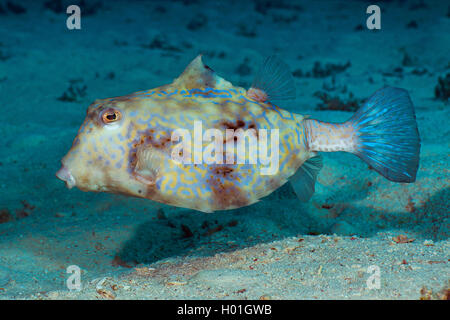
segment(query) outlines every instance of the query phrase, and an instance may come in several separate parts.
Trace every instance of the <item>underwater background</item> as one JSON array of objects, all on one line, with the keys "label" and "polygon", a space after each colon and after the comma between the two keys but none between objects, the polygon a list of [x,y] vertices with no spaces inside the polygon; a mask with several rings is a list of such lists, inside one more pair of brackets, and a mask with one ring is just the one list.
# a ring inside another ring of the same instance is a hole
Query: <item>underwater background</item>
[{"label": "underwater background", "polygon": [[[449,185],[450,1],[266,1],[213,1],[191,0],[169,1],[0,1],[0,230],[0,299],[132,299],[136,298],[159,299],[422,299],[448,297],[449,273],[450,192]],[[394,183],[385,179],[352,154],[324,153],[324,166],[319,175],[315,194],[308,203],[300,203],[288,183],[253,206],[208,214],[119,195],[68,190],[55,175],[85,116],[88,105],[96,99],[123,95],[171,83],[200,52],[204,61],[221,76],[234,84],[248,88],[263,58],[275,53],[289,65],[295,79],[297,98],[281,105],[288,110],[325,121],[340,122],[347,120],[373,92],[386,85],[407,89],[414,104],[422,145],[417,182],[410,184]],[[68,30],[66,7],[75,3],[81,7],[81,30]],[[373,3],[381,7],[381,30],[368,30],[366,8]],[[66,285],[71,264],[81,268],[82,291],[69,290]],[[367,283],[370,265],[380,269],[380,287],[372,290]]]}]

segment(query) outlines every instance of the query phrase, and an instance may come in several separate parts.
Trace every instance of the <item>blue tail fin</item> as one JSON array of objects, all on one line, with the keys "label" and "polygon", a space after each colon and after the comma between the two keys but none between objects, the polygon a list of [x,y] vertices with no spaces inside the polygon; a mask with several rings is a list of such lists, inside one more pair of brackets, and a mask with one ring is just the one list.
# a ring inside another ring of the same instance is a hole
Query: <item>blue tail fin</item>
[{"label": "blue tail fin", "polygon": [[420,143],[420,139],[415,116],[414,107],[406,90],[390,87],[386,87],[379,90],[371,96],[361,109],[350,119],[356,131],[357,137],[357,143],[355,153],[378,172],[389,180],[397,182],[413,182],[415,181],[419,163]]}]

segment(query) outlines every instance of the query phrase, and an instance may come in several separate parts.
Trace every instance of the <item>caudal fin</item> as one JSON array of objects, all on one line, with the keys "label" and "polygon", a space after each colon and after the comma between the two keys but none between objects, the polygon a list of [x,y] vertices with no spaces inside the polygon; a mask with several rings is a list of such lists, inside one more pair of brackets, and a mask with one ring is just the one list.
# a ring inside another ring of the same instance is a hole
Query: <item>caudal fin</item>
[{"label": "caudal fin", "polygon": [[406,90],[392,87],[386,87],[374,93],[363,106],[349,121],[356,132],[356,143],[354,153],[375,169],[378,172],[389,180],[397,182],[415,182],[419,163],[420,141],[413,104]]}]

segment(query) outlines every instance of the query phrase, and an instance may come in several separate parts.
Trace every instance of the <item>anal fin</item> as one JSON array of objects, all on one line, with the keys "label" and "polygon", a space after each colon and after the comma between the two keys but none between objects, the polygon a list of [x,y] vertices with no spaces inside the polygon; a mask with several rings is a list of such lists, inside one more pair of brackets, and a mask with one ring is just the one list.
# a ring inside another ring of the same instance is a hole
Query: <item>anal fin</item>
[{"label": "anal fin", "polygon": [[297,196],[301,201],[306,202],[311,198],[315,190],[315,183],[319,172],[323,165],[321,156],[317,155],[305,161],[301,167],[297,171],[290,179],[291,184]]}]

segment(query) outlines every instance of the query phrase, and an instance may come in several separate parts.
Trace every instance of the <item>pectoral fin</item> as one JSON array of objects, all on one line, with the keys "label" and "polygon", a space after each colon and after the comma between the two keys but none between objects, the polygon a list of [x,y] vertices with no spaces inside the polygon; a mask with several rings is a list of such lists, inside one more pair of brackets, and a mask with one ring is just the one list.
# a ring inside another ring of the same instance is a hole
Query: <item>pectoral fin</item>
[{"label": "pectoral fin", "polygon": [[163,164],[164,159],[164,155],[161,151],[150,146],[142,146],[137,149],[136,156],[137,159],[135,168],[133,173],[138,180],[148,185],[155,184],[157,179],[160,175],[161,168]]}]

